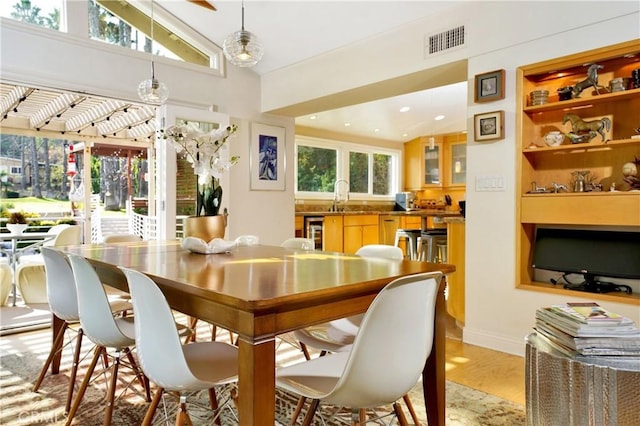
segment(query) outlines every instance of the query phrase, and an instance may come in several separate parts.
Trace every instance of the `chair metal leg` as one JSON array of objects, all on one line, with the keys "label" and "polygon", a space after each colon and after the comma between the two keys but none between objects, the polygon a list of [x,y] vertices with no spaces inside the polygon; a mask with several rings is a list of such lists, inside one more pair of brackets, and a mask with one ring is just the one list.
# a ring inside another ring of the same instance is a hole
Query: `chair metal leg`
[{"label": "chair metal leg", "polygon": [[164,388],[159,388],[154,395],[152,400],[145,414],[142,424],[142,426],[151,426],[156,411],[160,401],[164,392]]},{"label": "chair metal leg", "polygon": [[190,317],[189,320],[189,324],[188,326],[192,331],[193,329],[193,333],[188,335],[185,339],[185,344],[193,342],[197,341],[196,340],[196,330],[198,319],[199,318],[194,317]]},{"label": "chair metal leg", "polygon": [[80,360],[80,354],[83,336],[83,330],[80,328],[76,337],[76,344],[70,378],[68,386],[67,396],[65,406],[65,413],[69,412],[72,400],[77,373],[78,368]]},{"label": "chair metal leg", "polygon": [[415,425],[419,425],[419,419],[408,394],[407,394],[403,396],[403,399],[413,421]]},{"label": "chair metal leg", "polygon": [[67,418],[66,426],[70,426],[75,415],[85,393],[94,371],[97,363],[101,356],[106,353],[106,349],[100,346],[96,346],[93,357],[91,363],[86,372],[75,399],[72,405]]},{"label": "chair metal leg", "polygon": [[147,402],[151,401],[149,381],[147,377],[143,373],[134,358],[129,348],[125,348],[124,351],[127,358],[131,365],[132,369],[136,375],[137,378],[140,383],[145,391],[145,399]]}]

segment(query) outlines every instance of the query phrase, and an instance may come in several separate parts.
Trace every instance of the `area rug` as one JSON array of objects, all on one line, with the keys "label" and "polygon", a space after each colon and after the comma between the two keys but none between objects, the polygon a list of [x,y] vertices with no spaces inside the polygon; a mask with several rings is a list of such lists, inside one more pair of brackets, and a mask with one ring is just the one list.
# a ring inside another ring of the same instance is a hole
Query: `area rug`
[{"label": "area rug", "polygon": [[[71,362],[71,351],[65,348],[60,375],[47,375],[38,393],[31,391],[32,385],[43,363],[50,345],[50,334],[44,331],[36,333],[26,333],[23,339],[13,336],[10,340],[4,337],[0,340],[0,424],[19,426],[34,425],[61,425],[65,424],[64,406]],[[492,425],[525,425],[523,407],[491,395],[448,381],[446,387],[446,424],[455,426]],[[115,404],[112,424],[126,426],[139,424],[147,407],[138,382],[126,386],[132,377],[123,368],[118,392],[119,398]],[[106,387],[104,378],[100,377],[91,384],[84,398],[73,424],[79,425],[102,425]],[[211,410],[206,409],[208,401],[206,391],[189,397],[189,411],[196,426],[212,424]],[[278,391],[276,405],[276,424],[287,424],[297,401],[295,396]],[[348,415],[332,416],[339,411],[336,407],[322,406],[314,424],[339,425],[348,424]],[[427,425],[422,393],[422,386],[420,382],[409,394],[422,424]],[[163,424],[162,415],[165,411],[171,419],[168,424],[173,424],[177,405],[173,398],[167,398],[166,404],[161,404],[156,415],[156,424]],[[288,363],[298,355],[298,350],[282,344],[278,351],[278,357]],[[222,409],[222,425],[236,425],[237,421],[233,404],[229,404],[228,409]],[[219,390],[219,400],[229,396],[229,388]],[[85,357],[81,363],[78,385],[82,377],[83,366],[90,361]],[[379,414],[386,414],[390,407],[381,407],[375,411]],[[408,411],[403,405],[406,417],[411,421]],[[370,424],[383,424],[371,420]]]}]

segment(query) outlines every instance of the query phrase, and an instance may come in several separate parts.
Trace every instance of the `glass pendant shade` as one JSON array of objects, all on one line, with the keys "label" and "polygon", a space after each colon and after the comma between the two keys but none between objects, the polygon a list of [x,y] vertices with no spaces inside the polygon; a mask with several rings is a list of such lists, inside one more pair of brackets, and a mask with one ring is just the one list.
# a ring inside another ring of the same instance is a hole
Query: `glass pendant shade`
[{"label": "glass pendant shade", "polygon": [[138,94],[141,100],[142,100],[146,103],[156,105],[162,105],[167,101],[168,97],[168,90],[167,86],[163,83],[159,82],[155,77],[150,78],[141,82],[138,87]]},{"label": "glass pendant shade", "polygon": [[231,34],[224,40],[223,49],[225,56],[233,65],[240,67],[250,67],[258,63],[262,57],[264,52],[261,44],[253,33],[242,29]]}]

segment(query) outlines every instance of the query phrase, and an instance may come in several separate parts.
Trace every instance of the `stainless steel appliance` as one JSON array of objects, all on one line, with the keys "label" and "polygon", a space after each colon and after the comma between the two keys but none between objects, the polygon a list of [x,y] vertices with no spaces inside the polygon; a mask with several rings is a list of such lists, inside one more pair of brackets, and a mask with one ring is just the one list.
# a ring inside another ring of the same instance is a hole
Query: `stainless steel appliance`
[{"label": "stainless steel appliance", "polygon": [[395,205],[394,210],[399,211],[409,211],[416,210],[414,207],[415,197],[415,193],[411,192],[402,192],[396,193],[395,200]]},{"label": "stainless steel appliance", "polygon": [[323,250],[323,222],[324,218],[321,216],[317,217],[305,216],[304,222],[305,232],[305,238],[313,239],[316,250]]}]

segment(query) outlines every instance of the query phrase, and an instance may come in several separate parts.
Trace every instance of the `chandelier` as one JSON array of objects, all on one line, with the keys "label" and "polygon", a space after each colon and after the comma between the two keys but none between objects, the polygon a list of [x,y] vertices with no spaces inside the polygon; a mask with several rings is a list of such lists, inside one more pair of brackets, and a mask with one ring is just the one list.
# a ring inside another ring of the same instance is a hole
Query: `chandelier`
[{"label": "chandelier", "polygon": [[168,89],[166,85],[158,81],[155,77],[155,73],[153,55],[154,29],[154,17],[153,0],[151,0],[151,10],[150,14],[151,22],[151,29],[150,33],[151,39],[151,53],[152,57],[151,64],[152,75],[150,79],[145,80],[140,83],[138,87],[138,94],[141,100],[148,104],[161,105],[167,101],[168,97]]},{"label": "chandelier", "polygon": [[223,43],[223,51],[227,59],[234,65],[240,67],[251,67],[258,63],[262,57],[264,52],[261,44],[253,33],[245,30],[244,25],[244,2],[242,2],[242,25],[241,30],[235,32],[226,37]]}]

